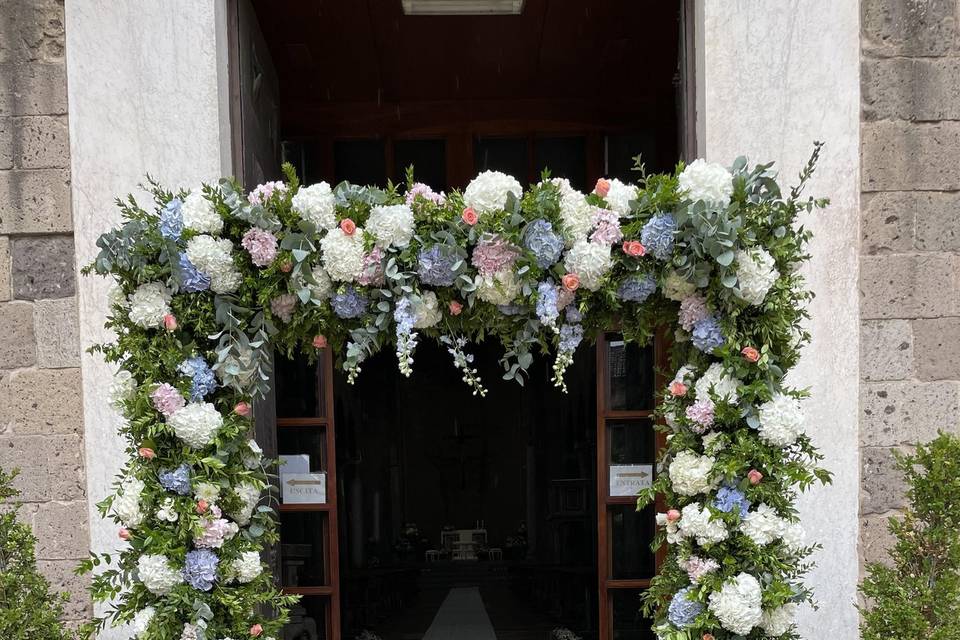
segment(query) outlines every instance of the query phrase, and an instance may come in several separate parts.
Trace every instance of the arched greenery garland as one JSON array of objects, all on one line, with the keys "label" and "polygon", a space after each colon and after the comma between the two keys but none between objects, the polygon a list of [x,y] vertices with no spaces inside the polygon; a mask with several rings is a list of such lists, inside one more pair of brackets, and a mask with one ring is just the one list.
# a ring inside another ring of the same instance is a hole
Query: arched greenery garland
[{"label": "arched greenery garland", "polygon": [[[661,639],[794,638],[792,610],[811,595],[800,583],[812,548],[801,540],[794,503],[797,491],[830,477],[815,465],[821,458],[803,431],[798,399],[806,395],[783,382],[808,337],[801,326],[809,294],[798,271],[809,236],[797,217],[827,203],[800,195],[819,154],[819,143],[796,188],[782,194],[769,164],[751,167],[741,158],[729,169],[700,160],[667,175],[639,175],[638,186],[602,179],[590,195],[578,194],[565,180],[545,179],[524,192],[514,178],[487,171],[461,193],[437,194],[409,177],[404,189],[317,185],[302,188],[288,166],[285,182],[266,183],[245,195],[235,181],[174,193],[150,181],[153,206],[144,209],[132,197],[118,202],[125,222],[99,239],[100,253],[88,270],[115,278],[108,323],[117,340],[97,348],[120,369],[110,393],[122,415],[129,459],[100,511],[117,523],[127,546],[115,557],[94,554],[82,569],[94,571],[93,596],[116,601],[89,629],[132,621],[139,640],[216,640],[279,637],[292,597],[279,595],[258,556],[264,545],[277,541],[274,510],[260,496],[268,485],[267,465],[252,437],[251,404],[268,386],[270,352],[332,348],[352,380],[367,357],[387,344],[396,349],[401,373],[414,366],[416,340],[426,337],[444,342],[466,383],[485,394],[480,374],[472,368],[469,345],[483,339],[502,342],[504,377],[521,382],[536,352],[554,352],[557,384],[579,341],[616,324],[631,341],[646,343],[660,325],[675,328],[672,357],[676,378],[664,392],[663,415],[670,437],[653,487],[638,499],[645,506],[660,492],[669,506],[656,543],[671,542],[667,561],[643,601]],[[263,605],[274,607],[277,617],[262,617]]]}]

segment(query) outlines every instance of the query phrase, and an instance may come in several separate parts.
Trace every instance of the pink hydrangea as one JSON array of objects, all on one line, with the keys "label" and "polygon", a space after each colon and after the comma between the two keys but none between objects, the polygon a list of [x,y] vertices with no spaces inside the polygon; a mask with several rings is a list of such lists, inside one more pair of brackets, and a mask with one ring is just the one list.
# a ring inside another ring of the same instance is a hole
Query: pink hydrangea
[{"label": "pink hydrangea", "polygon": [[185,407],[185,400],[182,394],[174,387],[168,383],[162,383],[151,393],[151,397],[154,407],[165,416],[169,416],[181,408]]},{"label": "pink hydrangea", "polygon": [[685,331],[692,331],[695,325],[709,315],[709,311],[707,307],[706,301],[702,296],[696,295],[692,295],[685,298],[681,301],[678,317],[679,322]]},{"label": "pink hydrangea", "polygon": [[576,295],[575,291],[571,291],[564,287],[559,285],[557,295],[557,307],[558,311],[561,311],[574,301]]},{"label": "pink hydrangea", "polygon": [[297,303],[297,297],[293,294],[284,294],[271,299],[271,309],[272,313],[281,319],[284,323],[288,323],[292,319],[292,315]]},{"label": "pink hydrangea", "polygon": [[483,237],[474,249],[472,256],[472,263],[482,276],[490,276],[503,271],[511,269],[514,263],[520,254],[520,250],[514,245],[498,235],[488,235]]},{"label": "pink hydrangea", "polygon": [[714,405],[712,401],[708,399],[699,399],[686,409],[686,417],[695,423],[699,427],[694,429],[698,433],[702,433],[714,423]]},{"label": "pink hydrangea", "polygon": [[590,241],[598,244],[611,245],[618,243],[624,238],[621,230],[617,213],[606,209],[596,209],[592,219],[594,228]]},{"label": "pink hydrangea", "polygon": [[257,266],[263,267],[268,265],[275,259],[277,252],[277,239],[273,234],[257,227],[253,227],[244,234],[241,242],[242,246],[249,252],[252,262]]},{"label": "pink hydrangea", "polygon": [[201,548],[220,548],[225,540],[232,538],[238,532],[238,526],[228,520],[221,517],[222,513],[218,506],[209,506],[208,514],[201,519],[200,523],[202,528],[202,533],[194,538],[194,546]]},{"label": "pink hydrangea", "polygon": [[445,201],[445,196],[442,192],[438,193],[434,192],[431,187],[423,183],[418,182],[412,185],[406,196],[405,201],[408,206],[413,204],[417,196],[434,203],[438,205],[443,205]]},{"label": "pink hydrangea", "polygon": [[384,255],[383,250],[379,247],[375,247],[369,252],[363,256],[361,272],[357,278],[357,282],[362,285],[367,286],[371,285],[380,286],[384,283],[384,270],[382,262]]},{"label": "pink hydrangea", "polygon": [[692,556],[678,563],[681,569],[687,572],[689,579],[694,583],[698,582],[705,576],[719,568],[719,564],[715,560],[708,558],[704,559],[697,556]]},{"label": "pink hydrangea", "polygon": [[262,205],[276,192],[282,194],[287,191],[287,185],[281,181],[270,181],[259,185],[252,191],[248,195],[248,200],[251,204],[258,205]]}]

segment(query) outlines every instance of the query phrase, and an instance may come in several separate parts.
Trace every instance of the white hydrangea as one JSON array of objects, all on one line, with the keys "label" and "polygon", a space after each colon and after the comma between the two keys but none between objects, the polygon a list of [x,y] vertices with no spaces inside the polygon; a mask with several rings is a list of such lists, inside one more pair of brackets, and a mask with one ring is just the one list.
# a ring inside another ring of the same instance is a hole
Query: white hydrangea
[{"label": "white hydrangea", "polygon": [[211,443],[223,424],[223,418],[213,404],[205,402],[191,402],[176,411],[167,418],[167,424],[181,440],[191,447],[196,448],[201,448]]},{"label": "white hydrangea", "polygon": [[679,302],[696,292],[696,286],[688,281],[675,270],[671,270],[665,276],[662,285],[661,290],[664,296],[671,300]]},{"label": "white hydrangea", "polygon": [[366,230],[374,236],[377,246],[385,249],[392,246],[402,248],[408,245],[414,233],[414,215],[411,207],[405,204],[397,204],[397,205],[373,207],[366,224]]},{"label": "white hydrangea", "polygon": [[132,529],[136,528],[143,522],[143,514],[141,509],[140,500],[145,485],[140,479],[130,476],[123,481],[113,502],[113,510],[124,526]]},{"label": "white hydrangea", "polygon": [[681,518],[678,524],[679,529],[684,537],[693,537],[699,545],[703,546],[720,542],[727,539],[729,534],[723,521],[719,519],[712,519],[711,511],[697,503],[691,503],[683,508],[681,512]]},{"label": "white hydrangea", "polygon": [[799,522],[784,522],[783,529],[781,535],[781,539],[787,550],[793,553],[798,553],[806,546],[805,539],[805,532],[802,526]]},{"label": "white hydrangea", "polygon": [[673,379],[673,382],[678,382],[685,383],[689,382],[689,378],[694,374],[696,370],[694,366],[688,364],[680,367],[677,371]]},{"label": "white hydrangea", "polygon": [[691,451],[679,451],[669,465],[668,472],[673,489],[677,493],[684,496],[693,496],[707,491],[716,483],[711,478],[711,473],[715,462],[714,458],[707,456],[701,456]]},{"label": "white hydrangea", "polygon": [[613,265],[610,247],[599,243],[593,243],[582,239],[576,241],[571,249],[567,252],[564,262],[566,270],[577,275],[581,286],[587,290],[594,291],[600,288],[602,281]]},{"label": "white hydrangea", "polygon": [[798,607],[797,603],[788,603],[783,606],[768,610],[763,611],[760,625],[768,636],[777,637],[785,634],[793,627],[796,614]]},{"label": "white hydrangea", "polygon": [[657,513],[656,518],[657,526],[665,528],[666,537],[668,544],[677,544],[683,541],[683,536],[679,530],[677,521],[669,521],[666,513]]},{"label": "white hydrangea", "polygon": [[476,292],[478,298],[495,305],[506,305],[511,303],[520,293],[521,286],[512,270],[507,269],[488,276],[480,276]]},{"label": "white hydrangea", "polygon": [[800,403],[796,398],[778,392],[771,400],[761,405],[758,409],[759,425],[758,431],[762,439],[775,446],[784,447],[792,445],[803,431],[804,425],[804,419]]},{"label": "white hydrangea", "polygon": [[168,594],[175,586],[183,581],[181,573],[170,566],[169,559],[165,555],[144,554],[138,559],[137,570],[140,582],[154,595],[163,596]]},{"label": "white hydrangea", "polygon": [[118,410],[122,410],[123,406],[125,402],[132,399],[138,387],[138,382],[128,370],[120,369],[115,373],[112,381],[108,389],[108,393],[110,404]]},{"label": "white hydrangea", "polygon": [[414,316],[414,328],[422,329],[431,327],[439,323],[442,318],[442,314],[436,294],[432,291],[428,291],[412,299],[411,310]]},{"label": "white hydrangea", "polygon": [[703,435],[701,439],[705,454],[710,455],[715,455],[724,449],[726,442],[726,436],[721,432],[712,431]]},{"label": "white hydrangea", "polygon": [[463,192],[464,203],[475,210],[478,215],[503,210],[506,205],[508,194],[513,193],[518,200],[522,197],[522,188],[519,182],[513,177],[498,171],[484,171],[471,181]]},{"label": "white hydrangea", "polygon": [[205,198],[201,190],[197,188],[184,198],[180,209],[183,221],[185,227],[204,234],[219,234],[223,227],[223,220],[217,212],[213,204]]},{"label": "white hydrangea", "polygon": [[575,241],[587,239],[593,227],[593,218],[595,207],[587,202],[586,196],[572,187],[566,178],[551,178],[550,182],[557,186],[560,192],[560,204],[561,231],[569,247],[573,245]]},{"label": "white hydrangea", "polygon": [[322,260],[327,273],[333,281],[354,282],[362,272],[364,255],[363,238],[363,229],[358,227],[353,234],[349,235],[339,228],[335,228],[329,231],[320,242]]},{"label": "white hydrangea", "polygon": [[131,625],[131,630],[134,638],[138,638],[145,632],[156,612],[154,607],[148,606],[136,613],[133,618]]},{"label": "white hydrangea", "polygon": [[291,201],[292,209],[299,214],[301,218],[314,224],[319,229],[331,229],[337,225],[335,210],[335,197],[329,184],[325,181],[306,187],[301,187],[293,197]]},{"label": "white hydrangea", "polygon": [[617,179],[609,179],[609,190],[604,199],[610,209],[622,216],[627,216],[630,212],[630,202],[636,199],[637,195],[637,190],[636,186],[623,183]]},{"label": "white hydrangea", "polygon": [[738,296],[747,303],[754,305],[760,305],[779,275],[772,257],[768,252],[762,249],[755,249],[748,251],[743,249],[736,253],[738,288]]},{"label": "white hydrangea", "polygon": [[246,551],[241,554],[241,556],[234,561],[232,567],[238,581],[242,583],[249,583],[258,577],[262,572],[261,558],[258,552],[254,551]]},{"label": "white hydrangea", "polygon": [[208,235],[198,235],[187,242],[186,254],[191,263],[210,278],[210,289],[216,293],[224,294],[236,291],[242,282],[242,275],[236,268],[233,259],[233,243],[227,239],[216,239]]},{"label": "white hydrangea", "polygon": [[234,490],[241,503],[240,509],[234,513],[230,514],[237,523],[242,526],[249,524],[254,509],[260,499],[261,491],[256,485],[249,483],[240,483]]},{"label": "white hydrangea", "polygon": [[107,298],[108,304],[111,310],[117,307],[123,308],[125,309],[129,307],[129,302],[121,286],[118,283],[114,282],[109,286],[107,293]]},{"label": "white hydrangea", "polygon": [[693,202],[702,201],[716,207],[726,207],[733,193],[732,174],[722,165],[715,163],[709,163],[702,159],[697,159],[685,167],[678,178],[680,191],[685,192],[688,199]]},{"label": "white hydrangea", "polygon": [[709,399],[711,390],[719,400],[735,404],[739,401],[738,388],[741,381],[725,372],[722,364],[716,362],[711,364],[694,385],[695,397],[699,399]]},{"label": "white hydrangea", "polygon": [[778,539],[782,534],[784,523],[773,508],[765,503],[761,503],[756,510],[748,513],[740,524],[740,531],[758,545],[767,545]]},{"label": "white hydrangea", "polygon": [[333,294],[333,285],[330,277],[322,266],[318,265],[311,270],[311,276],[315,282],[306,284],[309,289],[313,300],[319,302],[328,299]]},{"label": "white hydrangea", "polygon": [[708,608],[715,615],[725,629],[739,635],[746,635],[755,627],[760,624],[762,613],[761,609],[762,593],[758,580],[750,574],[740,573],[734,578],[724,583],[721,590],[710,594]]},{"label": "white hydrangea", "polygon": [[221,489],[218,485],[206,482],[197,482],[194,492],[194,497],[198,500],[203,500],[210,505],[215,504],[219,498]]},{"label": "white hydrangea", "polygon": [[162,328],[164,324],[164,317],[171,312],[170,306],[171,296],[169,289],[163,284],[159,282],[150,282],[141,285],[131,294],[129,300],[130,306],[129,317],[132,322],[144,328]]},{"label": "white hydrangea", "polygon": [[176,522],[179,517],[173,506],[175,506],[173,498],[166,497],[159,508],[156,513],[156,518],[159,520],[169,522]]},{"label": "white hydrangea", "polygon": [[189,623],[185,623],[179,640],[198,640],[197,627],[194,625]]},{"label": "white hydrangea", "polygon": [[252,470],[260,468],[262,461],[263,450],[260,446],[254,439],[250,439],[247,443],[249,453],[243,456],[243,463],[246,469]]}]

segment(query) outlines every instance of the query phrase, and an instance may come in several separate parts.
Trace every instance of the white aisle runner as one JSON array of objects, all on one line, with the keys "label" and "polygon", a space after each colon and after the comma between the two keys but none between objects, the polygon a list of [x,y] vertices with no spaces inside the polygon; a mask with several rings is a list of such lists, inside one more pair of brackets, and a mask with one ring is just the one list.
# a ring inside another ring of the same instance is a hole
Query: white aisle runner
[{"label": "white aisle runner", "polygon": [[468,587],[464,588],[451,588],[425,635],[423,640],[497,640],[477,587]]}]

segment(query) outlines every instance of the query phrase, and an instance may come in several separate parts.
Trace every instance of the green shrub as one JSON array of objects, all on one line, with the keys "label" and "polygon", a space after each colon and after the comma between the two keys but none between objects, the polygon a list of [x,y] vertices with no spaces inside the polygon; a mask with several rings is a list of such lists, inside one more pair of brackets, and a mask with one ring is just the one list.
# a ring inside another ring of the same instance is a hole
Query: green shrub
[{"label": "green shrub", "polygon": [[909,507],[902,518],[891,518],[888,527],[897,542],[890,552],[891,566],[875,563],[868,566],[868,576],[860,587],[868,605],[862,609],[863,619],[861,626],[863,640],[960,640],[960,438],[942,433],[928,445],[920,445],[913,454],[898,456],[898,467],[903,473],[908,486]]},{"label": "green shrub", "polygon": [[67,640],[73,635],[65,629],[60,621],[63,611],[63,605],[67,598],[67,594],[51,594],[49,582],[37,572],[35,556],[35,539],[30,528],[16,519],[20,504],[10,501],[20,494],[11,484],[18,472],[7,473],[0,469],[0,502],[8,503],[3,505],[4,512],[0,516],[0,637],[4,640]]}]

